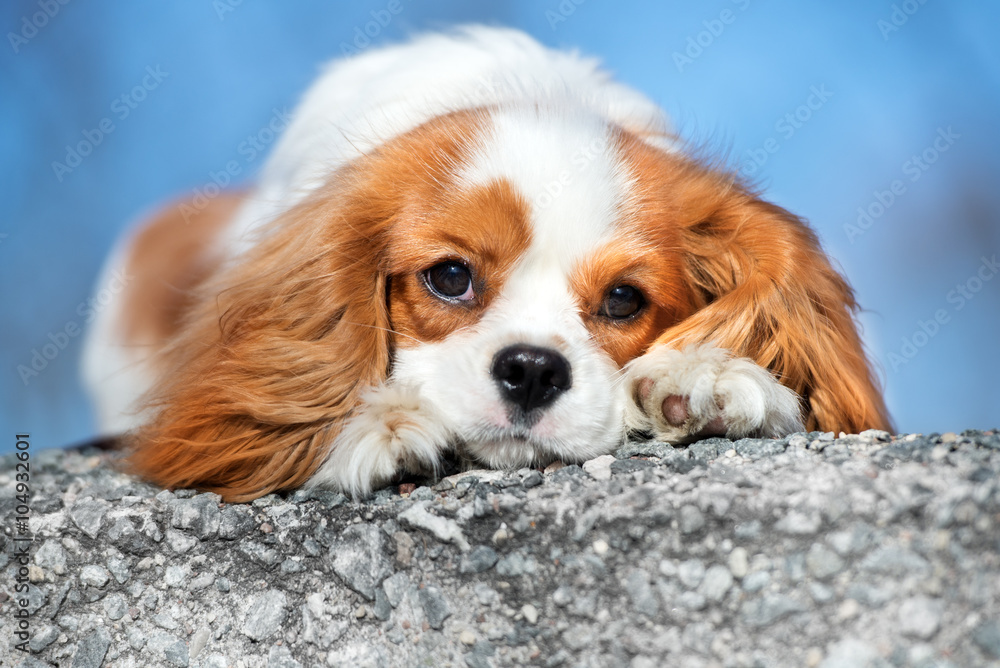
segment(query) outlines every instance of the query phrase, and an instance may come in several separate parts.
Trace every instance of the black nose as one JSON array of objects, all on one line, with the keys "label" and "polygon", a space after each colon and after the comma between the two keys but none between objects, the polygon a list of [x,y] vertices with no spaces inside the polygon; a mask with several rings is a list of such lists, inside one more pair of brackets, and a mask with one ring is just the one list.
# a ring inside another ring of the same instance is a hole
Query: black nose
[{"label": "black nose", "polygon": [[571,374],[570,365],[566,358],[555,350],[525,345],[515,345],[500,350],[494,358],[491,367],[491,375],[500,387],[501,395],[509,402],[519,407],[526,413],[549,404],[563,392],[571,388]]}]

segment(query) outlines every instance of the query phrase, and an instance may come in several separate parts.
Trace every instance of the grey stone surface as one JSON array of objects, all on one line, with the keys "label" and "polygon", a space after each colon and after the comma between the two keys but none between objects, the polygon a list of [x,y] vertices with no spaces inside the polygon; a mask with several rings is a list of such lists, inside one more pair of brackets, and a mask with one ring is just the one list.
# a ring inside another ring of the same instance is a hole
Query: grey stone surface
[{"label": "grey stone surface", "polygon": [[392,607],[397,607],[403,599],[410,584],[409,576],[404,572],[398,572],[385,579],[382,584],[388,601]]},{"label": "grey stone surface", "polygon": [[79,580],[82,585],[98,588],[100,588],[107,584],[110,578],[110,573],[103,567],[98,565],[90,564],[83,566],[80,572]]},{"label": "grey stone surface", "polygon": [[419,590],[418,595],[419,601],[430,628],[438,630],[443,628],[444,622],[452,613],[451,607],[446,596],[439,587],[432,585],[427,585]]},{"label": "grey stone surface", "polygon": [[38,653],[49,647],[52,643],[56,641],[59,636],[60,630],[55,626],[49,624],[38,629],[29,642],[29,648],[31,652]]},{"label": "grey stone surface", "polygon": [[127,600],[123,594],[117,592],[108,596],[104,599],[103,606],[106,613],[110,621],[116,621],[124,617],[128,610],[128,604]]},{"label": "grey stone surface", "polygon": [[701,583],[706,571],[706,569],[703,561],[699,559],[690,559],[679,564],[677,568],[677,576],[683,585],[689,589],[694,589]]},{"label": "grey stone surface", "polygon": [[826,579],[841,571],[844,567],[844,561],[832,550],[821,543],[812,543],[806,556],[806,564],[811,575],[816,578],[822,580]]},{"label": "grey stone surface", "polygon": [[328,557],[334,571],[349,587],[369,600],[374,600],[375,588],[393,572],[386,553],[385,539],[381,530],[373,524],[364,523],[353,525],[345,529],[331,544]]},{"label": "grey stone surface", "polygon": [[982,624],[976,628],[972,636],[975,643],[988,657],[995,659],[1000,659],[1000,623],[996,620],[991,620]]},{"label": "grey stone surface", "polygon": [[932,637],[939,629],[944,608],[939,600],[923,596],[917,596],[903,601],[900,606],[898,615],[900,629],[903,634],[926,640]]},{"label": "grey stone surface", "polygon": [[[19,595],[27,605],[31,636],[27,656],[8,644],[0,645],[0,665],[47,666],[310,668],[314,666],[596,666],[731,668],[915,668],[1000,667],[1000,438],[995,432],[970,432],[939,436],[797,434],[779,441],[708,439],[685,449],[660,443],[629,442],[610,460],[555,470],[459,474],[440,481],[421,481],[407,497],[391,486],[360,502],[316,489],[266,497],[248,504],[224,504],[214,495],[187,490],[162,491],[113,470],[114,454],[85,450],[33,453],[32,533],[27,590],[15,593],[19,565],[14,541],[0,533],[0,638],[14,637]],[[0,514],[9,521],[15,503],[10,458],[0,458]]]},{"label": "grey stone surface", "polygon": [[217,535],[221,526],[221,514],[219,508],[220,497],[215,494],[207,493],[198,495],[189,499],[178,499],[171,502],[172,512],[171,527],[190,531],[202,539]]},{"label": "grey stone surface", "polygon": [[172,634],[164,631],[157,631],[152,634],[145,646],[149,662],[155,665],[174,666],[178,668],[184,668],[189,665],[189,650],[187,645],[184,641]]},{"label": "grey stone surface", "polygon": [[818,668],[874,668],[873,664],[880,656],[871,644],[849,637],[834,644]]},{"label": "grey stone surface", "polygon": [[700,509],[692,505],[685,505],[680,508],[679,515],[679,525],[680,529],[683,534],[689,534],[694,533],[704,528],[706,522],[703,514]]},{"label": "grey stone surface", "polygon": [[70,510],[69,514],[74,524],[90,538],[96,538],[101,528],[103,520],[109,506],[104,500],[88,498],[75,503]]},{"label": "grey stone surface", "polygon": [[98,668],[103,662],[111,642],[111,635],[106,629],[98,627],[83,636],[78,643],[72,661],[72,668]]},{"label": "grey stone surface", "polygon": [[635,611],[654,619],[659,611],[659,600],[650,582],[649,576],[641,570],[634,570],[625,578],[624,586]]},{"label": "grey stone surface", "polygon": [[733,577],[728,567],[718,564],[713,564],[706,572],[699,591],[703,595],[710,601],[715,602],[721,601],[729,591],[733,584]]},{"label": "grey stone surface", "polygon": [[260,641],[267,639],[278,632],[286,617],[287,597],[283,591],[272,589],[256,598],[251,602],[242,631],[247,636],[253,640]]},{"label": "grey stone surface", "polygon": [[[414,497],[411,493],[411,498],[416,498],[417,502],[398,515],[399,519],[413,528],[426,530],[440,540],[453,543],[465,552],[471,548],[465,538],[461,528],[454,520],[436,515],[427,510],[428,499],[421,495]],[[426,487],[421,487],[420,490],[430,490]]]},{"label": "grey stone surface", "polygon": [[490,569],[497,563],[499,557],[496,551],[491,547],[484,545],[478,545],[471,550],[468,554],[463,556],[460,568],[460,572],[465,573],[481,573]]},{"label": "grey stone surface", "polygon": [[45,570],[50,571],[56,575],[63,575],[66,573],[67,555],[65,550],[58,540],[51,539],[46,541],[40,546],[35,554],[33,559],[36,565]]},{"label": "grey stone surface", "polygon": [[268,653],[267,668],[302,668],[302,664],[296,660],[289,649],[285,646],[273,645]]}]

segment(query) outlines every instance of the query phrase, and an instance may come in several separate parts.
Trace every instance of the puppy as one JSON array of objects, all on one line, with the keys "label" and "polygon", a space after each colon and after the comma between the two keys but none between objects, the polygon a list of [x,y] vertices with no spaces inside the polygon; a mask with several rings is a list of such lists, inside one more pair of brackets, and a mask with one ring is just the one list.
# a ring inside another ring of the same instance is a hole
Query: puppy
[{"label": "puppy", "polygon": [[240,502],[277,490],[320,485],[361,497],[404,471],[433,471],[446,450],[488,467],[514,468],[561,460],[575,463],[615,450],[630,429],[678,444],[707,435],[779,437],[802,428],[854,432],[890,424],[856,329],[854,296],[802,219],[761,199],[734,175],[688,156],[659,108],[639,93],[613,81],[592,59],[547,49],[516,30],[471,27],[369,52],[333,63],[308,91],[253,190],[175,204],[132,233],[114,252],[104,272],[127,276],[125,291],[95,320],[84,351],[84,371],[106,435],[126,434],[132,471],[165,487],[198,487]]}]

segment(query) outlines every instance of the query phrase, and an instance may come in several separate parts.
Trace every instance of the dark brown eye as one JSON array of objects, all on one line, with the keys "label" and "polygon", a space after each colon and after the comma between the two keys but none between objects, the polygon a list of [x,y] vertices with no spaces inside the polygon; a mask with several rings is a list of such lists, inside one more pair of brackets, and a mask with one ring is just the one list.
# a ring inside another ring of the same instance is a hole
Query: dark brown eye
[{"label": "dark brown eye", "polygon": [[472,278],[469,269],[459,262],[447,261],[434,266],[424,272],[425,281],[429,289],[439,297],[449,300],[470,301],[476,296],[472,286]]},{"label": "dark brown eye", "polygon": [[642,293],[635,287],[628,285],[621,285],[613,288],[608,292],[601,306],[601,314],[613,319],[626,319],[638,313],[645,303]]}]

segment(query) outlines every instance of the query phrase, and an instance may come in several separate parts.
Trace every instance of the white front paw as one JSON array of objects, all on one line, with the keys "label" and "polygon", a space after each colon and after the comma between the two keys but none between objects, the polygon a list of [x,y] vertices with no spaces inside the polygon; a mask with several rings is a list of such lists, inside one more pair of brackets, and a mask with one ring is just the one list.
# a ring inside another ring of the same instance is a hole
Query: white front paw
[{"label": "white front paw", "polygon": [[626,367],[627,383],[632,399],[625,415],[628,429],[651,432],[658,439],[673,443],[681,443],[707,436],[722,435],[732,438],[750,436],[779,437],[802,429],[799,399],[795,393],[778,382],[769,371],[745,358],[734,358],[726,351],[710,344],[681,350],[660,347],[633,361]]},{"label": "white front paw", "polygon": [[332,445],[324,462],[307,483],[307,487],[324,487],[340,490],[356,498],[367,496],[373,490],[389,482],[403,471],[414,473],[436,473],[442,452],[449,447],[452,436],[438,412],[419,396],[417,389],[384,386],[368,393],[356,415],[348,420]]}]

